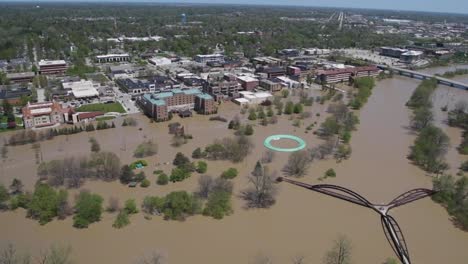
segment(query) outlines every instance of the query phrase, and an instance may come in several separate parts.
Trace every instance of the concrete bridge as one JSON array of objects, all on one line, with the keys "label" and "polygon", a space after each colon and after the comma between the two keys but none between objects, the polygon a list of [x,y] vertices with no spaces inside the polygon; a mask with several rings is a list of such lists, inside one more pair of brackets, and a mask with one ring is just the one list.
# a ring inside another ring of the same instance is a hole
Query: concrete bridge
[{"label": "concrete bridge", "polygon": [[440,76],[424,73],[411,70],[402,68],[383,65],[377,65],[377,67],[383,70],[389,70],[395,72],[396,72],[401,75],[404,75],[413,78],[425,79],[429,79],[433,78],[437,79],[438,83],[446,85],[453,87],[460,88],[466,90],[468,90],[468,84],[449,79]]}]

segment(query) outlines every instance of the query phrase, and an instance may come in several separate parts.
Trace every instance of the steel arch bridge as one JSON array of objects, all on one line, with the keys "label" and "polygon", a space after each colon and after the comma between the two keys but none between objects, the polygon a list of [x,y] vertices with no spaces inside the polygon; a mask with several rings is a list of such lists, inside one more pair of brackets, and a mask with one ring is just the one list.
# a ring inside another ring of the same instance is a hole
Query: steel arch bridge
[{"label": "steel arch bridge", "polygon": [[370,202],[365,198],[352,190],[339,186],[327,184],[312,185],[282,177],[277,178],[277,182],[286,182],[295,185],[317,192],[359,205],[373,210],[381,216],[381,223],[386,237],[393,250],[403,264],[411,264],[408,248],[404,237],[401,228],[393,217],[388,214],[391,209],[404,205],[432,195],[437,191],[422,188],[414,189],[404,193],[397,197],[387,204],[374,204]]}]

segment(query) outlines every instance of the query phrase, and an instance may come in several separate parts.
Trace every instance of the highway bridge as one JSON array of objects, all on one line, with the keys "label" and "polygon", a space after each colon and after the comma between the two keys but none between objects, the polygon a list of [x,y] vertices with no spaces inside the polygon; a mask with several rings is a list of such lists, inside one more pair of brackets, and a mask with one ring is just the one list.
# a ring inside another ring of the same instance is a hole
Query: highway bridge
[{"label": "highway bridge", "polygon": [[383,70],[387,70],[391,71],[396,72],[401,75],[407,76],[412,78],[427,79],[433,78],[437,79],[438,83],[450,86],[463,89],[468,90],[468,84],[449,79],[440,76],[424,73],[402,68],[383,65],[377,65],[377,67]]}]

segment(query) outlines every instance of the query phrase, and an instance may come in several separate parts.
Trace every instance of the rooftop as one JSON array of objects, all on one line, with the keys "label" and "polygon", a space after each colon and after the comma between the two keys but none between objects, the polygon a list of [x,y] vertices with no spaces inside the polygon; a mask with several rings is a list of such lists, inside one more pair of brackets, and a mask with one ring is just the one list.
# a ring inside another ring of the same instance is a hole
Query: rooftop
[{"label": "rooftop", "polygon": [[39,66],[45,66],[60,65],[65,64],[67,63],[63,60],[43,60],[39,61]]}]

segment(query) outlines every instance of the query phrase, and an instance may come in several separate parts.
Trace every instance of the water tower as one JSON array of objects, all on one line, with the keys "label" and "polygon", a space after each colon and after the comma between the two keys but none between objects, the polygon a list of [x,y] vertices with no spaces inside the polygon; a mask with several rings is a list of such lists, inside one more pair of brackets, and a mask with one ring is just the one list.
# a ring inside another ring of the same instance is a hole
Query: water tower
[{"label": "water tower", "polygon": [[186,24],[187,18],[185,13],[184,13],[182,14],[181,15],[181,22],[182,24]]}]

